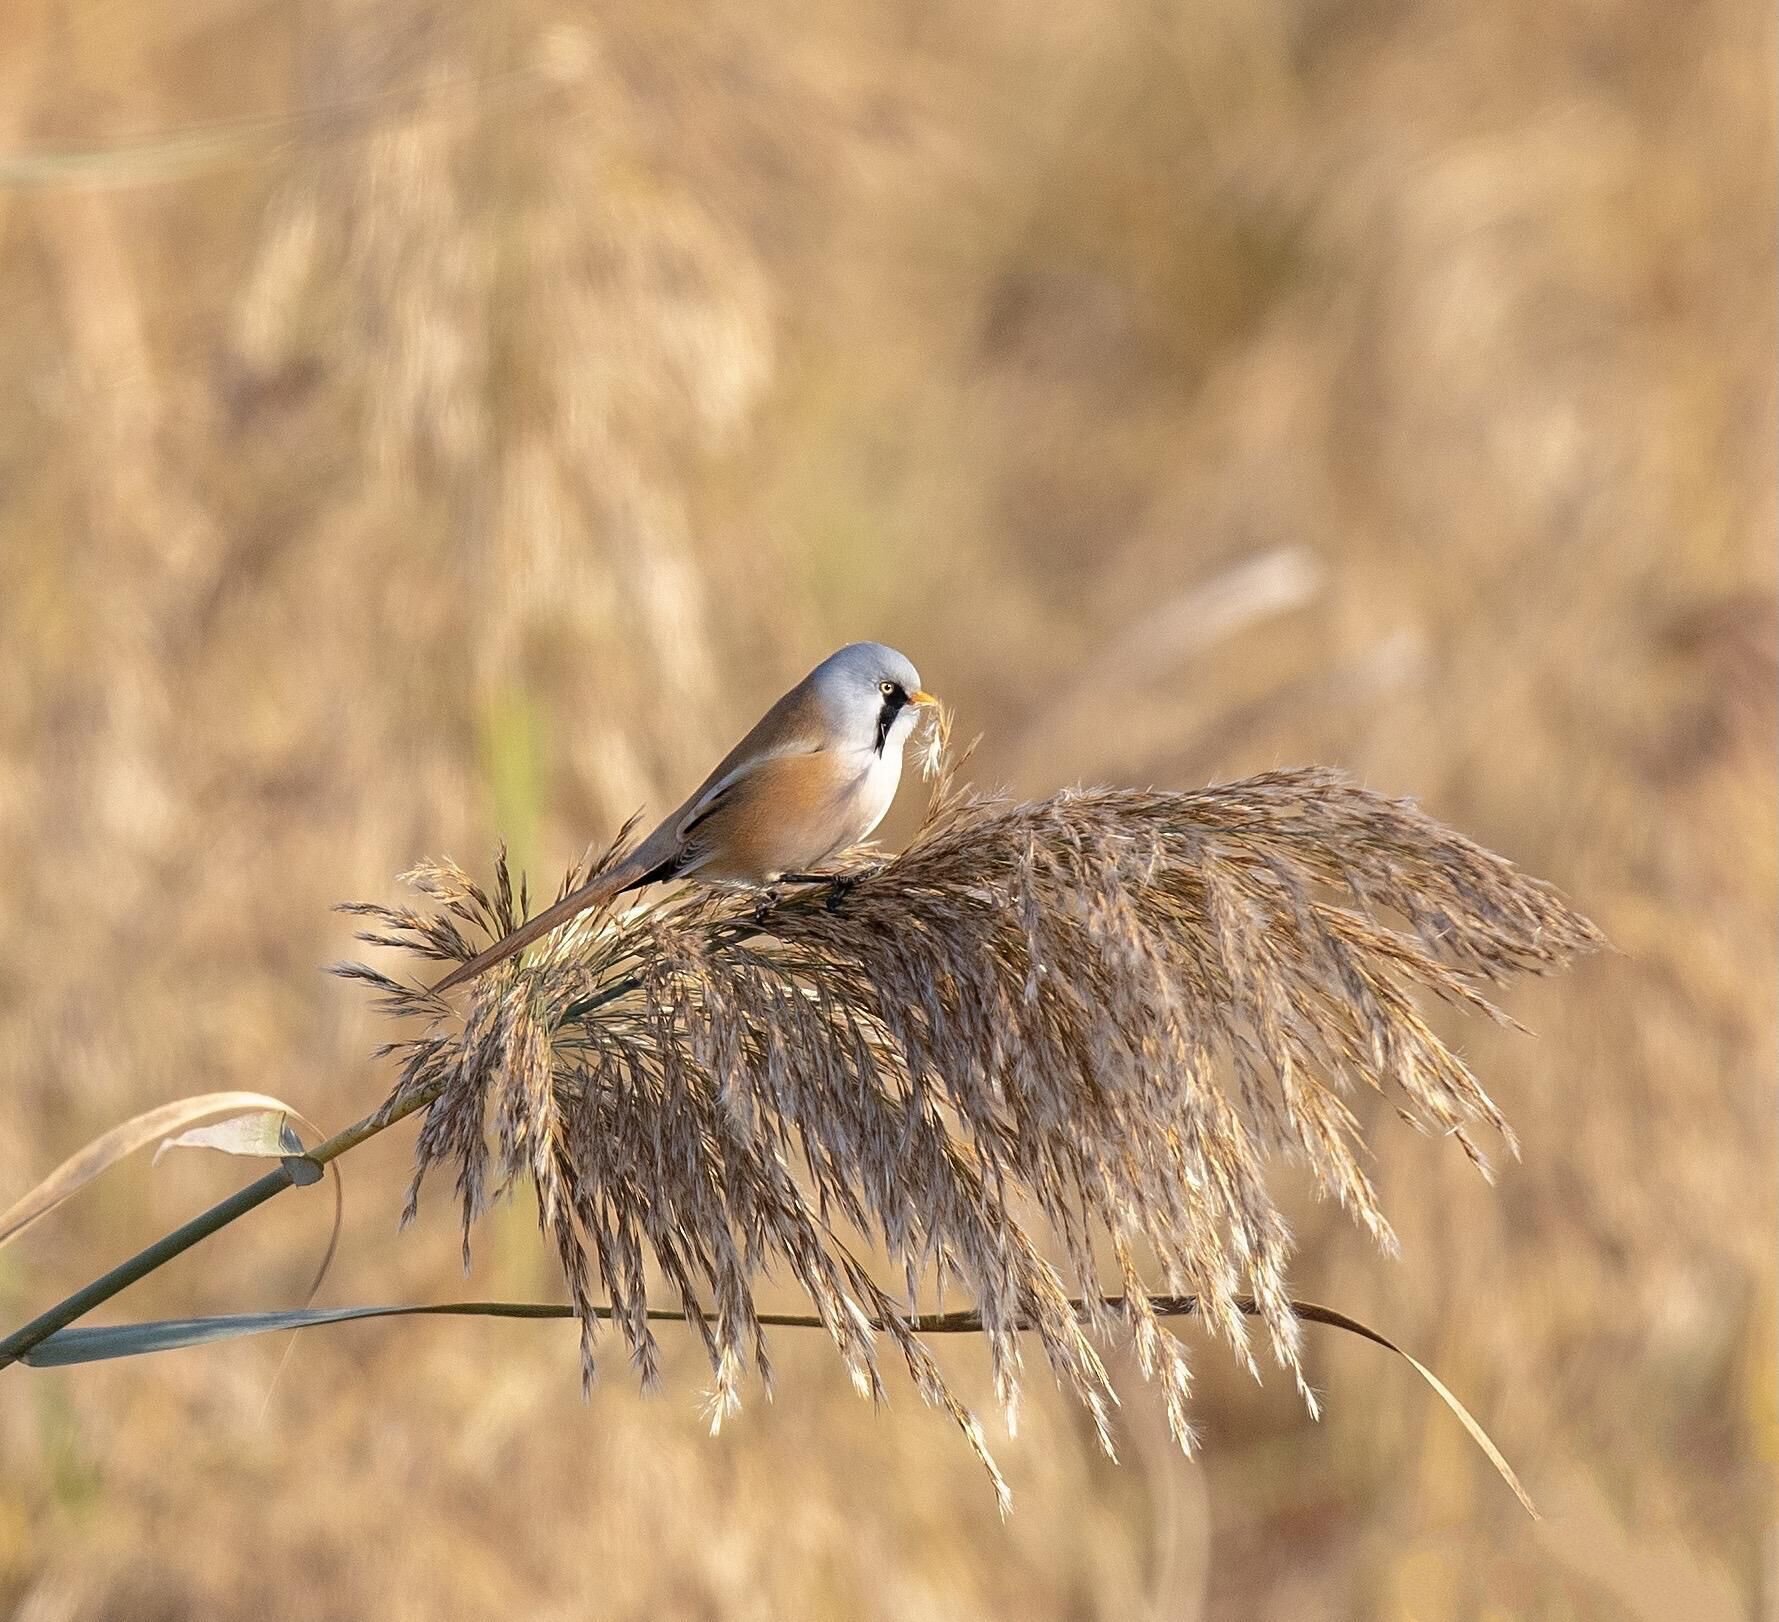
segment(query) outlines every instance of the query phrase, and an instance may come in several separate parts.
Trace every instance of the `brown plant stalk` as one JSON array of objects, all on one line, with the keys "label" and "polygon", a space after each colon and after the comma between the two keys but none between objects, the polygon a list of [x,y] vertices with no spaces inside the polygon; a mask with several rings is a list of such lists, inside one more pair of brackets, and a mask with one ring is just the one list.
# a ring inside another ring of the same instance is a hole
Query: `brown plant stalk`
[{"label": "brown plant stalk", "polygon": [[[861,1393],[882,1396],[878,1333],[892,1341],[923,1397],[949,1411],[993,1473],[980,1430],[911,1324],[922,1283],[958,1286],[979,1309],[1000,1402],[1012,1418],[1022,1382],[1021,1329],[1033,1330],[1054,1376],[1088,1406],[1107,1450],[1113,1392],[1098,1346],[1126,1334],[1145,1374],[1160,1381],[1173,1435],[1190,1448],[1188,1359],[1150,1295],[1193,1295],[1208,1324],[1254,1369],[1244,1310],[1252,1311],[1313,1410],[1285,1279],[1292,1240],[1265,1175],[1273,1155],[1295,1158],[1387,1249],[1395,1243],[1363,1167],[1350,1094],[1375,1087],[1415,1126],[1456,1139],[1484,1171],[1479,1130],[1516,1144],[1497,1107],[1416,1006],[1421,993],[1500,1019],[1484,987],[1557,967],[1601,937],[1548,887],[1418,811],[1322,769],[1280,771],[1193,792],[1077,788],[1032,803],[958,787],[941,728],[931,743],[938,776],[924,823],[907,850],[836,897],[815,889],[757,910],[752,898],[704,890],[589,914],[472,986],[460,1027],[432,994],[357,963],[338,971],[374,985],[386,1013],[425,1018],[427,1031],[393,1044],[403,1063],[391,1104],[429,1089],[408,1213],[433,1168],[454,1167],[465,1238],[491,1194],[528,1175],[581,1325],[584,1380],[592,1381],[602,1298],[645,1382],[660,1370],[648,1313],[650,1261],[701,1337],[715,1375],[714,1421],[735,1407],[747,1371],[771,1378],[755,1284],[769,1270],[786,1270],[808,1296]],[[438,962],[460,962],[524,919],[502,853],[492,895],[449,864],[408,875],[435,910],[356,906],[376,924],[360,938]],[[878,1284],[867,1263],[880,1250],[897,1267],[899,1294]],[[629,828],[589,871],[616,860]]]}]

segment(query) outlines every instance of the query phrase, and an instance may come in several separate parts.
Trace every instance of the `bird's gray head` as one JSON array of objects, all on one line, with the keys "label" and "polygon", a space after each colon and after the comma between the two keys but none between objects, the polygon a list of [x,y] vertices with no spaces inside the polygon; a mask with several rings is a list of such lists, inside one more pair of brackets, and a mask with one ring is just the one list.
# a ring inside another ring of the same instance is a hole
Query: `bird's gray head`
[{"label": "bird's gray head", "polygon": [[879,753],[899,750],[912,730],[921,707],[937,702],[922,689],[918,672],[906,656],[883,644],[863,641],[843,647],[818,665],[806,679],[835,729],[855,747],[875,749]]}]

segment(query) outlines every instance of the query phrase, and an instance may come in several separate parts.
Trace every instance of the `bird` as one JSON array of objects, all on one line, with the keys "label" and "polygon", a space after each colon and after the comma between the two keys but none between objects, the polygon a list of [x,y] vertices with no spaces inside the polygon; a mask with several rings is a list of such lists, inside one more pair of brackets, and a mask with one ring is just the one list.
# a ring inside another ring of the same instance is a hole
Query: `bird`
[{"label": "bird", "polygon": [[879,642],[856,642],[836,650],[782,696],[681,804],[624,858],[435,983],[431,991],[442,994],[480,975],[581,913],[637,888],[673,879],[755,886],[769,898],[779,882],[819,882],[829,876],[812,870],[869,836],[888,811],[899,786],[904,745],[923,709],[937,704],[907,656]]}]

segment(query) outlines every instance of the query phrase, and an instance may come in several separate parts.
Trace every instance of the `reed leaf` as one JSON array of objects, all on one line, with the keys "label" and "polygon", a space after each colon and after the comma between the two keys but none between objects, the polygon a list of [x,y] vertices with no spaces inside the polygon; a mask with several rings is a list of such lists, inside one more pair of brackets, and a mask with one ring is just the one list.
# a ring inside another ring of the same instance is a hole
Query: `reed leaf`
[{"label": "reed leaf", "polygon": [[[173,1147],[208,1147],[239,1155],[279,1159],[303,1153],[303,1145],[286,1123],[294,1118],[319,1139],[322,1135],[307,1118],[277,1097],[252,1091],[230,1090],[188,1096],[144,1111],[97,1136],[71,1156],[0,1215],[1,1248],[107,1170],[158,1138],[155,1163]],[[343,1219],[343,1183],[338,1167],[328,1165],[334,1196],[334,1214],[327,1245],[304,1300],[312,1299],[325,1277],[336,1251]],[[193,1128],[192,1123],[230,1111],[247,1112],[207,1128]]]},{"label": "reed leaf", "polygon": [[[453,1302],[291,1310],[209,1316],[87,1328],[68,1328],[48,1337],[20,1360],[33,1367],[58,1367],[123,1358],[253,1336],[379,1318],[426,1316],[573,1319],[578,1309],[562,1303]],[[1293,1300],[1289,1307],[1299,1319],[1340,1329],[1377,1344],[1407,1362],[1456,1417],[1530,1515],[1539,1519],[1536,1507],[1507,1460],[1468,1409],[1428,1367],[1390,1339],[1359,1320],[1320,1304]],[[920,1334],[973,1333],[983,1329],[981,1313],[970,1310],[916,1315],[908,1326]],[[767,1328],[822,1328],[824,1320],[814,1315],[765,1312],[759,1318]],[[1198,1309],[1192,1298],[1157,1297],[1146,1305],[1158,1317],[1189,1315]],[[650,1322],[686,1322],[687,1313],[664,1309],[648,1309]],[[1079,1317],[1090,1314],[1088,1303],[1073,1301],[1069,1304]],[[1115,1312],[1125,1304],[1113,1298],[1095,1305]],[[1250,1297],[1238,1303],[1246,1313],[1258,1310]],[[610,1317],[610,1307],[597,1307],[598,1316]]]}]

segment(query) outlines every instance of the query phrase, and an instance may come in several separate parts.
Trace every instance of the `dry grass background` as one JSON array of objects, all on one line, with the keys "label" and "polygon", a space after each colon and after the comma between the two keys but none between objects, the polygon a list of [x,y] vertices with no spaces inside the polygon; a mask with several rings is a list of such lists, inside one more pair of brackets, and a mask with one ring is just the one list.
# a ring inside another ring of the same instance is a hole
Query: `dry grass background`
[{"label": "dry grass background", "polygon": [[[0,1600],[21,1616],[410,1616],[1747,1617],[1771,1599],[1774,857],[1773,26],[1754,0],[1659,6],[1205,0],[1194,7],[662,6],[327,0],[144,7],[17,0],[0,23],[0,761],[0,1190],[20,1190],[75,1144],[135,1108],[200,1087],[261,1086],[341,1123],[387,1090],[364,1000],[316,971],[348,945],[333,900],[392,892],[390,875],[426,853],[476,859],[502,831],[522,862],[552,874],[643,800],[659,808],[820,652],[859,633],[898,642],[986,740],[972,771],[1031,793],[1077,778],[1187,785],[1288,762],[1336,761],[1561,883],[1621,950],[1509,1001],[1538,1037],[1452,1027],[1527,1147],[1498,1190],[1379,1110],[1373,1175],[1405,1251],[1386,1263],[1331,1210],[1298,1197],[1295,1288],[1369,1318],[1433,1361],[1494,1432],[1550,1515],[1531,1527],[1441,1410],[1373,1348],[1308,1341],[1326,1419],[1198,1348],[1199,1463],[1170,1456],[1161,1401],[1132,1382],[1114,1468],[1071,1401],[1033,1389],[1018,1441],[991,1437],[1020,1505],[1004,1527],[974,1461],[904,1382],[875,1417],[821,1345],[777,1346],[777,1399],[704,1436],[700,1348],[663,1339],[667,1393],[642,1399],[616,1371],[581,1405],[573,1333],[536,1324],[379,1324],[312,1333],[274,1388],[271,1344],[0,1378]],[[239,1179],[228,1164],[120,1171],[0,1262],[9,1322]],[[463,1292],[448,1200],[393,1238],[409,1152],[398,1131],[352,1157],[336,1300]],[[286,1305],[302,1291],[325,1216],[283,1200],[124,1299],[132,1312]],[[547,1292],[554,1266],[520,1205],[484,1230],[472,1294]],[[991,1390],[981,1346],[943,1347],[945,1378],[974,1401]]]}]

